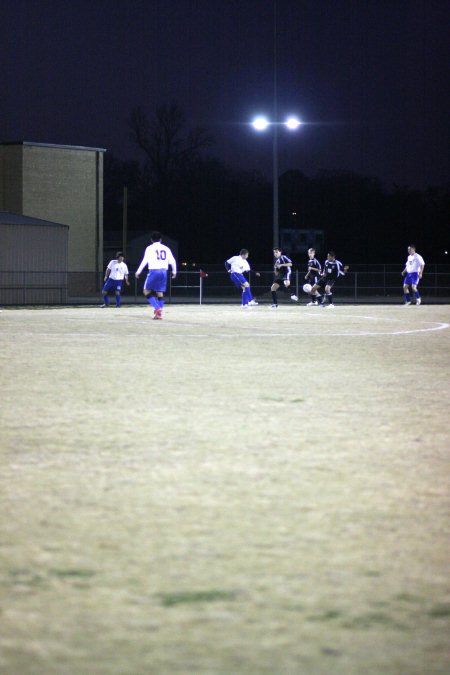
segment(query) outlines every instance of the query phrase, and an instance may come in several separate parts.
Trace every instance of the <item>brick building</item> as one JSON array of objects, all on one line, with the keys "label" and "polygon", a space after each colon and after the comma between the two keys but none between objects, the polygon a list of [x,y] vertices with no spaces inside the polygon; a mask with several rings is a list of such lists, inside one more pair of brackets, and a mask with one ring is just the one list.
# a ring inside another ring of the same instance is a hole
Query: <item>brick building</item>
[{"label": "brick building", "polygon": [[0,211],[36,218],[69,226],[68,255],[68,272],[80,271],[98,274],[102,272],[103,264],[103,154],[106,149],[85,147],[25,142],[0,143]]}]

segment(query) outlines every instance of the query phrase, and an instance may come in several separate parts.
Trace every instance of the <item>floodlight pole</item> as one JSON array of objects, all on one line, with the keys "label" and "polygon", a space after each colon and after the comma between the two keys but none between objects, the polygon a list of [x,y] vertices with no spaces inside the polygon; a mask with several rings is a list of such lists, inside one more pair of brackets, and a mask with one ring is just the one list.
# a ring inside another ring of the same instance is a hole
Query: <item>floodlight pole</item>
[{"label": "floodlight pole", "polygon": [[127,249],[128,241],[127,243],[128,233],[128,190],[127,186],[123,186],[123,198],[122,221],[122,247],[123,253],[126,258],[127,255]]},{"label": "floodlight pole", "polygon": [[277,122],[278,118],[277,93],[277,2],[274,0],[273,47],[273,66],[274,70],[273,75],[273,138],[273,247],[280,247],[279,236],[279,211],[278,180],[278,126]]}]

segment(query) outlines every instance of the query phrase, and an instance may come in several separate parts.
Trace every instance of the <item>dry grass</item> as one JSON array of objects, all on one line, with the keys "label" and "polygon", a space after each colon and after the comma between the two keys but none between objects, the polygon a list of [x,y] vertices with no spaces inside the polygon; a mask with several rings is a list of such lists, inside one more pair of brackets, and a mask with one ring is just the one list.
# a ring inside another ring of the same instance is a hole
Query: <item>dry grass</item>
[{"label": "dry grass", "polygon": [[151,322],[147,307],[62,309],[5,311],[0,315],[0,338],[2,375],[0,479],[2,513],[0,525],[1,589],[0,671],[6,675],[243,674],[431,675],[449,672],[446,650],[450,615],[448,588],[448,406],[450,315],[448,306],[423,307],[338,307],[334,310],[288,306],[272,313],[264,305],[246,313],[237,306],[169,306],[164,322]]}]

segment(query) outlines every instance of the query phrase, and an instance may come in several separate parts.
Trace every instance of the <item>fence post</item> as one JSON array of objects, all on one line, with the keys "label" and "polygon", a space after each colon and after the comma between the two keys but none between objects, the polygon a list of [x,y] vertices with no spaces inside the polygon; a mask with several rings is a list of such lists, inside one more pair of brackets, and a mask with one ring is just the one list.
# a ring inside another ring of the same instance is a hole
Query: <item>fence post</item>
[{"label": "fence post", "polygon": [[358,285],[358,272],[355,272],[355,301],[357,301],[358,297],[357,287]]}]

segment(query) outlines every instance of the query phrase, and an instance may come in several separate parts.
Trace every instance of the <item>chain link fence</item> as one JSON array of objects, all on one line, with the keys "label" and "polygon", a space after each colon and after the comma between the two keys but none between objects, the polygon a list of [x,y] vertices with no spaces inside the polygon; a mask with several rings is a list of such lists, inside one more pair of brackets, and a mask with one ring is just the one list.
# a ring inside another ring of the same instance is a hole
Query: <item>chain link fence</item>
[{"label": "chain link fence", "polygon": [[[90,272],[46,272],[0,271],[0,306],[94,304],[102,300],[103,275]],[[335,283],[336,294],[343,302],[398,301],[402,296],[401,266],[386,264],[368,265],[356,264],[350,266],[350,270]],[[169,279],[166,297],[169,302],[179,302],[205,304],[209,303],[232,302],[240,298],[240,292],[231,283],[227,271],[204,265],[201,269],[179,271],[175,280]],[[450,301],[450,265],[427,265],[420,286],[422,298],[436,302]],[[271,301],[270,290],[274,272],[270,269],[259,269],[259,276],[253,271],[249,273],[249,280],[255,299]],[[145,273],[137,280],[134,276],[134,270],[130,270],[130,286],[123,284],[122,293],[123,303],[145,303],[142,293]],[[294,268],[291,277],[291,288],[300,299],[308,297],[302,291],[305,271]],[[289,294],[285,294],[286,300],[289,301]],[[280,291],[281,302],[284,294]]]}]

